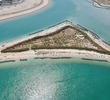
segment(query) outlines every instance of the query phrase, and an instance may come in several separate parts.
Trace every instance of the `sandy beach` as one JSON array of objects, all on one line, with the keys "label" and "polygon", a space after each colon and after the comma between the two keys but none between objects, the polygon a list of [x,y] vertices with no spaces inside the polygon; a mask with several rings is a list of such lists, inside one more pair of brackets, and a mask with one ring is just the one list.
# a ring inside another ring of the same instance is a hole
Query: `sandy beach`
[{"label": "sandy beach", "polygon": [[66,49],[38,49],[40,50],[36,50],[34,51],[32,50],[19,53],[8,53],[0,54],[0,61],[16,60],[22,59],[26,59],[31,57],[32,58],[47,58],[45,57],[50,58],[56,58],[65,57],[80,58],[93,59],[104,60],[108,60],[106,61],[110,62],[110,55],[102,54],[91,51],[82,50]]},{"label": "sandy beach", "polygon": [[39,10],[47,6],[48,5],[50,0],[25,0],[24,2],[19,4],[6,7],[1,7],[0,10],[0,21],[8,19],[15,17],[21,16],[34,12]]}]

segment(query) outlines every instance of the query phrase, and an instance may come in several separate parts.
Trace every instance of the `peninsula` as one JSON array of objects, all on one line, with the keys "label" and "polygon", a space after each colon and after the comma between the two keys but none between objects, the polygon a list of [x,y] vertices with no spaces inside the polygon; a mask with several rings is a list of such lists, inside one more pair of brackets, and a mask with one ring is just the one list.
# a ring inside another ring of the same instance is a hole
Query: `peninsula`
[{"label": "peninsula", "polygon": [[[13,4],[13,3],[12,1],[10,5],[4,6],[8,3],[4,4],[6,3],[3,3],[3,0],[0,2],[0,21],[3,20],[9,19],[15,17],[22,16],[26,14],[27,14],[40,10],[42,8],[43,8],[49,4],[49,0],[24,0],[21,2],[20,2],[21,0],[20,1],[18,0],[19,2],[19,3]],[[11,2],[9,2],[7,2],[9,3]]]},{"label": "peninsula", "polygon": [[69,21],[65,21],[61,23],[60,23],[57,25],[51,27],[40,32],[36,32],[31,34],[27,37],[17,41],[5,44],[0,47],[1,54],[0,55],[0,61],[14,60],[19,59],[24,59],[28,57],[42,58],[49,57],[47,58],[65,57],[73,57],[80,58],[91,59],[105,60],[110,61],[110,46],[102,40],[95,34],[93,32],[89,31],[83,27],[79,25],[74,25],[70,22]]},{"label": "peninsula", "polygon": [[107,8],[110,8],[110,0],[91,0],[93,1],[95,6]]}]

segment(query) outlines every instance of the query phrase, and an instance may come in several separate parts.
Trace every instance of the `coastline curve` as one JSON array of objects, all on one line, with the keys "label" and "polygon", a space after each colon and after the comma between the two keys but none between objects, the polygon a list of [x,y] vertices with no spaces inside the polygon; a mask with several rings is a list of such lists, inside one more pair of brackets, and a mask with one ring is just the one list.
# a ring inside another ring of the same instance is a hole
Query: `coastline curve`
[{"label": "coastline curve", "polygon": [[[6,13],[5,15],[5,13],[1,15],[0,16],[0,21],[7,20],[7,19],[16,18],[17,17],[26,15],[37,11],[41,9],[46,7],[50,2],[50,0],[39,0],[41,1],[37,4],[32,4],[35,5],[30,8],[24,9],[23,11],[23,9],[20,11],[15,11],[10,13]],[[8,11],[8,10],[7,9],[7,11]],[[2,10],[2,12],[3,12],[3,11]]]}]

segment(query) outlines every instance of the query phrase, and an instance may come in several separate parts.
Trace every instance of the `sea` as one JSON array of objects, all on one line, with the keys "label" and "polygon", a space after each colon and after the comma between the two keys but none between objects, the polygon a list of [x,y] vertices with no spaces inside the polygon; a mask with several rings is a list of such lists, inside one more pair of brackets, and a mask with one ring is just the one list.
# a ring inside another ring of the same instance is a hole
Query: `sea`
[{"label": "sea", "polygon": [[[26,61],[18,61],[14,62],[0,63],[0,100],[110,100],[110,62],[87,61],[75,58],[66,59],[36,59],[30,58]],[[31,33],[47,29],[47,28],[57,24],[66,20],[70,20],[74,24],[78,24],[90,30],[98,35],[104,40],[109,43],[110,43],[110,9],[95,7],[90,1],[86,0],[50,0],[50,2],[48,6],[38,11],[31,14],[3,21],[0,22],[0,44],[7,43],[30,35]]]}]

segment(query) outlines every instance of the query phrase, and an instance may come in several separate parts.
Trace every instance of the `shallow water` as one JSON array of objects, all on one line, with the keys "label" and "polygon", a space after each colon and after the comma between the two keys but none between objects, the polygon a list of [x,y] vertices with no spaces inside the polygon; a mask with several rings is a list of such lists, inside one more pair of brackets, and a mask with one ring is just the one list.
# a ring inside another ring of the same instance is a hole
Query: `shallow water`
[{"label": "shallow water", "polygon": [[0,100],[94,100],[110,100],[110,94],[109,96],[110,90],[110,64],[101,64],[80,62],[73,61],[69,59],[67,60],[60,60],[62,59],[55,60],[47,59],[49,60],[44,59],[46,60],[29,60],[28,62],[24,62],[12,64],[8,64],[0,65],[0,75]]}]

